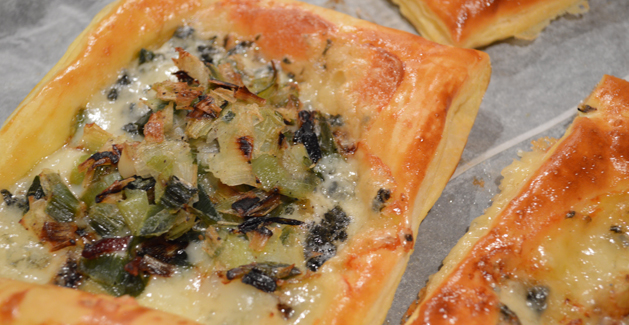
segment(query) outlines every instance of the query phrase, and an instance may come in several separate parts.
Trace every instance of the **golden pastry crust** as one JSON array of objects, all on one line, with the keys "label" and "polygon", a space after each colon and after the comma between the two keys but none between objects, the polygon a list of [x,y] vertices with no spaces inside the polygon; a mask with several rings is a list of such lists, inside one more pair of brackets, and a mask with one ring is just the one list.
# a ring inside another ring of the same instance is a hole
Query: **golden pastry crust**
[{"label": "golden pastry crust", "polygon": [[133,298],[127,297],[116,298],[104,295],[95,295],[75,290],[48,285],[39,285],[0,278],[0,323],[5,324],[132,324],[164,324],[193,325],[197,323],[175,315],[158,311],[140,306]]},{"label": "golden pastry crust", "polygon": [[[414,236],[421,221],[438,197],[457,164],[490,77],[489,57],[484,53],[438,45],[416,36],[378,26],[321,8],[286,0],[264,1],[242,0],[128,0],[118,1],[104,9],[72,45],[66,55],[20,105],[0,132],[0,186],[5,188],[27,173],[38,160],[64,145],[69,137],[73,118],[78,110],[89,101],[93,94],[114,81],[118,72],[136,57],[141,48],[155,48],[171,35],[176,27],[184,22],[200,33],[229,33],[245,38],[256,37],[261,50],[269,59],[278,60],[288,58],[292,69],[301,70],[302,91],[320,103],[322,112],[333,114],[342,113],[354,139],[359,139],[355,155],[360,162],[360,172],[364,175],[359,184],[364,201],[369,204],[383,185],[392,190],[392,196],[382,218],[375,219],[334,258],[324,265],[326,297],[317,308],[321,312],[315,322],[323,324],[382,324],[413,247]],[[29,150],[36,145],[40,150]]]},{"label": "golden pastry crust", "polygon": [[392,0],[399,5],[402,13],[417,29],[421,35],[435,41],[460,47],[475,48],[484,46],[496,41],[512,37],[528,40],[534,39],[549,23],[553,19],[567,12],[572,14],[583,13],[588,10],[587,0],[530,0],[522,1],[500,0],[496,1],[468,0],[443,1],[435,0]]},{"label": "golden pastry crust", "polygon": [[[624,203],[619,203],[627,194],[629,179],[627,154],[629,139],[629,82],[606,75],[580,108],[581,112],[564,136],[557,142],[545,138],[534,144],[534,152],[525,154],[521,161],[505,169],[502,190],[484,216],[479,217],[470,231],[463,237],[444,261],[444,267],[433,276],[420,295],[418,303],[408,311],[406,324],[445,324],[454,321],[464,324],[492,324],[520,318],[521,323],[573,323],[622,320],[627,314],[625,278],[628,271],[626,263],[617,257],[626,224]],[[588,267],[589,258],[596,258],[597,263]],[[534,296],[537,291],[543,299],[536,300]],[[596,280],[606,284],[599,289]]]}]

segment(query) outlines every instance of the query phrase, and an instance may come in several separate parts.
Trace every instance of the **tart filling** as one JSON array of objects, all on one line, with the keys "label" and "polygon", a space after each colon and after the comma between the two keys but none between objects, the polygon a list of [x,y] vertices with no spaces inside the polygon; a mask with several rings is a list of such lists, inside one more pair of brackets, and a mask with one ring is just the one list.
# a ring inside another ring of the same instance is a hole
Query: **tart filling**
[{"label": "tart filling", "polygon": [[97,293],[135,296],[141,304],[182,315],[203,322],[249,322],[264,317],[297,320],[306,317],[320,298],[322,289],[308,280],[322,276],[322,267],[367,220],[381,213],[392,193],[383,187],[368,207],[358,202],[358,174],[353,155],[356,147],[344,127],[343,116],[320,113],[314,101],[300,99],[299,71],[283,70],[278,62],[266,60],[259,54],[256,39],[240,39],[233,35],[198,37],[190,26],[181,26],[170,41],[156,51],[140,50],[138,60],[121,72],[116,82],[99,93],[77,114],[70,143],[40,163],[29,176],[2,192],[6,204],[1,207],[0,276],[39,283],[49,283]]}]

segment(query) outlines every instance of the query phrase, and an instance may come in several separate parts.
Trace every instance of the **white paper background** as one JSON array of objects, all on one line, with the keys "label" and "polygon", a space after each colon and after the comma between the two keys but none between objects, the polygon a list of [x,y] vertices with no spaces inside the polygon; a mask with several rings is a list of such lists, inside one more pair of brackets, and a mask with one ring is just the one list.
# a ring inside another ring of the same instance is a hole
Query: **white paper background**
[{"label": "white paper background", "polygon": [[[625,78],[629,73],[629,0],[590,0],[591,11],[581,17],[566,16],[556,20],[533,42],[505,41],[483,48],[491,56],[493,69],[492,79],[462,158],[459,171],[447,186],[438,202],[421,225],[413,255],[387,318],[387,323],[398,324],[404,312],[431,274],[437,271],[438,267],[451,248],[464,233],[470,222],[487,208],[501,178],[500,171],[515,159],[519,150],[528,150],[530,140],[545,136],[560,137],[571,119],[566,111],[571,110],[588,94],[605,73]],[[54,64],[58,61],[70,43],[87,25],[93,16],[110,1],[106,0],[0,0],[0,70],[5,75],[0,80],[0,120],[4,121],[19,103]],[[308,0],[307,2],[332,8],[386,26],[413,32],[412,26],[400,16],[396,7],[387,0]],[[484,186],[474,185],[474,179],[484,182]]]}]

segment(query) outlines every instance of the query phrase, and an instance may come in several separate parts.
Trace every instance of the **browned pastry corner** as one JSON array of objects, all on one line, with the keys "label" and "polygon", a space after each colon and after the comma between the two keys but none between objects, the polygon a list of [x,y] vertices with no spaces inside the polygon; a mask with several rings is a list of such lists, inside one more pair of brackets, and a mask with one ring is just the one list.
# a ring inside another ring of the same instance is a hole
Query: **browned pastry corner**
[{"label": "browned pastry corner", "polygon": [[422,36],[440,43],[469,48],[478,48],[511,37],[527,40],[532,40],[548,25],[550,21],[565,13],[577,14],[586,12],[588,8],[587,0],[527,0],[523,1],[505,0],[490,1],[478,0],[457,0],[451,1],[429,0],[393,0],[400,8],[402,14],[412,23]]},{"label": "browned pastry corner", "polygon": [[533,142],[533,150],[504,170],[501,191],[485,214],[474,221],[470,230],[459,242],[444,261],[444,267],[432,277],[420,296],[417,304],[408,311],[406,324],[557,324],[622,323],[629,313],[628,290],[629,263],[626,258],[628,224],[626,203],[629,186],[629,82],[606,75],[592,93],[579,107],[579,113],[565,135],[559,141],[546,138]]}]

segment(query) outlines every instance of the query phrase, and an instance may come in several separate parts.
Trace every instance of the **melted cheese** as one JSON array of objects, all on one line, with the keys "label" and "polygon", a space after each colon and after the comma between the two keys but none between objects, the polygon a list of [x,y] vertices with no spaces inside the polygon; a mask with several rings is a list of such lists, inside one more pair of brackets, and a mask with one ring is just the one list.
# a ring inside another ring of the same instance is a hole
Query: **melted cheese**
[{"label": "melted cheese", "polygon": [[[290,261],[298,266],[302,272],[306,271],[303,246],[308,226],[295,227],[294,235],[284,244],[280,238],[281,226],[268,226],[275,233],[261,252],[250,251],[248,241],[241,236],[228,236],[219,257],[212,258],[203,243],[192,242],[186,250],[192,267],[178,269],[173,276],[166,278],[154,276],[137,300],[142,305],[181,315],[206,324],[275,324],[279,323],[308,324],[323,312],[316,302],[332,298],[324,296],[326,283],[338,283],[339,274],[334,272],[332,263],[326,263],[316,274],[297,281],[290,280],[274,293],[266,293],[236,280],[227,283],[217,275],[214,268],[218,265],[225,269],[255,262],[279,262]],[[95,123],[105,130],[117,136],[135,137],[124,132],[122,128],[125,124],[134,122],[150,108],[137,104],[147,99],[151,84],[167,79],[177,81],[172,73],[178,71],[170,58],[178,56],[174,48],[179,46],[195,54],[202,41],[191,38],[184,40],[174,38],[155,52],[156,60],[140,65],[134,63],[124,71],[132,82],[128,85],[115,85],[96,94],[85,108],[86,123]],[[309,199],[308,205],[299,207],[288,217],[310,223],[319,222],[324,214],[339,204],[352,220],[347,230],[350,239],[363,230],[373,213],[370,206],[363,205],[359,199],[358,178],[356,161],[326,157],[317,165],[317,171],[323,176],[323,181]],[[51,253],[39,243],[37,239],[17,222],[21,219],[20,211],[3,204],[0,208],[0,262],[0,276],[38,283],[50,283],[65,260],[65,250]],[[60,173],[67,183],[71,171],[86,153],[65,146],[52,156],[45,159],[33,169],[29,175],[10,189],[14,194],[24,195],[33,177],[46,168]],[[251,58],[242,61],[246,68],[254,70],[266,64],[261,58]],[[280,302],[292,309],[291,317],[287,318],[277,309]],[[83,289],[98,292],[103,291],[89,282]],[[117,100],[112,100],[107,96],[113,87],[117,90]],[[71,188],[77,197],[81,195],[81,187]],[[316,101],[311,99],[305,104],[316,108]],[[345,244],[339,242],[339,252]]]}]

